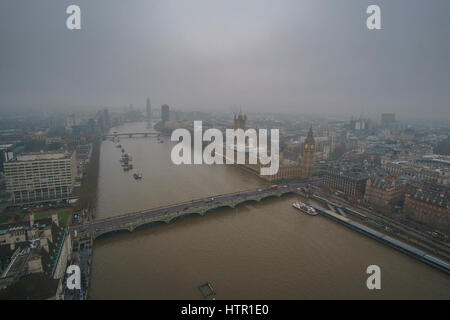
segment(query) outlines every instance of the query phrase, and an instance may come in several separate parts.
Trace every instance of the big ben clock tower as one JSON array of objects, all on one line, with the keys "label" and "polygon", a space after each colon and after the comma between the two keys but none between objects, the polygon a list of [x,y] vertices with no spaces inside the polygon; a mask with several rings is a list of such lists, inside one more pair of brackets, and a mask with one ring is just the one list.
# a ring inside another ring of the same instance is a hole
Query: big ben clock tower
[{"label": "big ben clock tower", "polygon": [[312,177],[313,166],[314,164],[315,145],[315,141],[313,136],[312,127],[313,126],[311,126],[303,145],[303,156],[301,162],[301,166],[302,178],[306,178],[308,179]]}]

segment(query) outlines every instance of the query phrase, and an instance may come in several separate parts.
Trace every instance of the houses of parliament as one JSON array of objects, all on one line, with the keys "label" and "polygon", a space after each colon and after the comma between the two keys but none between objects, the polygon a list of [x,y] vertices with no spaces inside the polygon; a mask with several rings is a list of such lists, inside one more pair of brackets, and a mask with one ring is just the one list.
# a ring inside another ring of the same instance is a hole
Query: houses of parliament
[{"label": "houses of parliament", "polygon": [[[260,175],[260,169],[262,165],[259,163],[259,159],[257,160],[257,164],[249,164],[247,152],[246,154],[246,164],[240,165],[268,181],[286,180],[295,178],[308,179],[312,177],[314,164],[315,146],[315,142],[311,126],[303,145],[302,151],[299,155],[296,162],[282,157],[284,153],[280,152],[279,159],[279,169],[277,173],[273,175]],[[246,130],[246,125],[247,117],[241,113],[234,116],[234,130],[239,129]]]}]

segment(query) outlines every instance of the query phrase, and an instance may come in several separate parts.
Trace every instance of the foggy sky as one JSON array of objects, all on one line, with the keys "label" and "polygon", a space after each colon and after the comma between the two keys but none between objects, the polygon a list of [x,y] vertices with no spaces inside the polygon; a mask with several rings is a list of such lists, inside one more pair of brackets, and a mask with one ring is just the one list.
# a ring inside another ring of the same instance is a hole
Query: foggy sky
[{"label": "foggy sky", "polygon": [[[150,97],[154,109],[165,103],[178,110],[230,111],[239,107],[250,112],[261,111],[327,113],[343,113],[368,116],[391,111],[403,116],[450,118],[450,0],[415,1],[253,0],[95,0],[41,0],[37,1],[1,0],[0,8],[0,113],[30,108],[36,110],[59,110],[78,108],[119,107],[130,104],[144,108],[146,98]],[[66,6],[77,3],[81,8],[82,29],[77,31],[66,30]],[[371,31],[366,28],[366,9],[369,4],[378,4],[381,8],[382,30]]]}]

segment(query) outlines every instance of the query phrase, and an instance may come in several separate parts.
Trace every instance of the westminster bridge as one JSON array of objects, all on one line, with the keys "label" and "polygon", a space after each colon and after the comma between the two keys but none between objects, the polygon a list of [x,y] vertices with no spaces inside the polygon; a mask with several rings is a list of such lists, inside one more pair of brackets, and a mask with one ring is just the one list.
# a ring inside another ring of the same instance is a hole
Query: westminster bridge
[{"label": "westminster bridge", "polygon": [[253,201],[258,202],[267,198],[278,198],[286,194],[292,194],[298,192],[312,182],[308,181],[300,183],[295,183],[273,187],[255,189],[226,194],[217,195],[194,200],[146,210],[127,213],[107,218],[97,219],[82,225],[73,226],[69,229],[78,233],[89,233],[94,239],[102,235],[120,231],[127,231],[131,232],[141,227],[159,223],[169,223],[186,216],[193,215],[198,215],[203,216],[215,209],[222,208],[234,208],[238,205],[247,202]]},{"label": "westminster bridge", "polygon": [[157,132],[135,132],[119,133],[115,132],[115,133],[104,134],[103,133],[102,138],[106,139],[107,138],[115,138],[126,137],[130,138],[140,136],[145,137],[154,136],[158,136],[161,134]]}]

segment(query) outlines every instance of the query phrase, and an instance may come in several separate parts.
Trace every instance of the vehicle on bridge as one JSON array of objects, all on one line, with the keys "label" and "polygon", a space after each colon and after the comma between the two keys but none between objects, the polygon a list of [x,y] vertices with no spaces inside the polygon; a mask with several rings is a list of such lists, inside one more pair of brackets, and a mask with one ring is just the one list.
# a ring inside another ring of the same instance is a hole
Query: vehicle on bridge
[{"label": "vehicle on bridge", "polygon": [[272,190],[277,190],[279,186],[277,185],[271,185],[270,188]]}]

